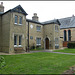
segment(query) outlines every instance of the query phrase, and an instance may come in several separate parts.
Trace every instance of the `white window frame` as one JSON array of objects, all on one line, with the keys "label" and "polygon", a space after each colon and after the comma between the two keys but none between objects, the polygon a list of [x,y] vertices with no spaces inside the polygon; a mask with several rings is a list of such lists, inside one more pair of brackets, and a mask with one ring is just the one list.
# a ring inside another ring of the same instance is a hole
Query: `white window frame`
[{"label": "white window frame", "polygon": [[[41,46],[41,44],[37,44],[37,39],[37,38],[42,39],[39,37],[37,37],[36,40],[36,46]],[[41,43],[41,40],[40,41]]]},{"label": "white window frame", "polygon": [[[16,43],[16,45],[14,44],[14,47],[17,47],[17,43]],[[17,38],[17,35],[14,35],[14,37],[16,36],[16,38]],[[16,42],[17,42],[17,39]],[[14,39],[16,39],[14,38]]]},{"label": "white window frame", "polygon": [[[23,24],[23,17],[21,16],[19,16],[19,25],[22,25]],[[20,17],[22,20],[22,24],[20,22]]]},{"label": "white window frame", "polygon": [[[41,26],[37,26],[36,29],[37,31],[41,32]],[[40,27],[40,30],[37,30],[37,27]]]},{"label": "white window frame", "polygon": [[17,23],[14,21],[14,24],[19,24],[18,23],[18,16],[16,14],[15,17],[17,16]]},{"label": "white window frame", "polygon": [[23,35],[19,35],[19,38],[21,36],[21,45],[19,45],[20,48],[22,45],[22,36]]}]

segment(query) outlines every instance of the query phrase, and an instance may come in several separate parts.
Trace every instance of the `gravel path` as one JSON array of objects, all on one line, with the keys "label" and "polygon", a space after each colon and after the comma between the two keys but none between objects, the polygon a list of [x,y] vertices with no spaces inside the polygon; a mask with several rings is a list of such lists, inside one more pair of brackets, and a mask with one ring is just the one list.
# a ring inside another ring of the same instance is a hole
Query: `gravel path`
[{"label": "gravel path", "polygon": [[71,55],[75,55],[75,54],[71,53],[67,53],[59,52],[54,52],[51,50],[42,50],[38,51],[33,51],[22,53],[9,53],[11,54],[7,53],[0,52],[0,55],[9,55],[22,54],[26,54],[39,52],[46,52],[51,53],[64,54]]},{"label": "gravel path", "polygon": [[48,52],[53,53],[64,54],[71,55],[75,55],[75,54],[71,53],[67,53],[59,52],[54,52],[51,50],[42,50],[40,51],[30,51],[29,53],[41,52]]}]

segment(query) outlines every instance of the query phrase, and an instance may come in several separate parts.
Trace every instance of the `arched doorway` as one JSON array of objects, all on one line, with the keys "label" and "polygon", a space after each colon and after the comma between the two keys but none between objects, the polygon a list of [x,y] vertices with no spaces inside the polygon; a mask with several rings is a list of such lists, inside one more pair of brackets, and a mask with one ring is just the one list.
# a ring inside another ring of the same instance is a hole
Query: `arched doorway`
[{"label": "arched doorway", "polygon": [[47,37],[45,40],[45,48],[48,49],[49,49],[49,39]]}]

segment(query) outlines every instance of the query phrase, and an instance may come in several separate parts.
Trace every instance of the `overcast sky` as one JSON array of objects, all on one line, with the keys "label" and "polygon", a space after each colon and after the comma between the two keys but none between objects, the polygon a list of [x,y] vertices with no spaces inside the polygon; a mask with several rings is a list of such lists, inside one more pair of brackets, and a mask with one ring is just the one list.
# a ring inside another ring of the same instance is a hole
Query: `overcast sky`
[{"label": "overcast sky", "polygon": [[38,17],[39,17],[39,21],[41,22],[50,20],[63,18],[67,17],[71,17],[74,13],[75,16],[75,1],[1,1],[0,2],[3,2],[4,7],[5,7],[4,11],[6,11],[15,7],[20,4],[23,8],[28,14],[27,17],[28,19],[32,19],[33,13],[37,13]]}]

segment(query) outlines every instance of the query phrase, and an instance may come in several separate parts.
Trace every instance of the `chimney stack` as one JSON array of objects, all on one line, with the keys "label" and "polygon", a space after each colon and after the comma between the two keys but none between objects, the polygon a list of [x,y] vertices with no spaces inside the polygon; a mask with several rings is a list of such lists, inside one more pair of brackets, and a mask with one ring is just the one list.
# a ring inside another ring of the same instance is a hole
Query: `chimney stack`
[{"label": "chimney stack", "polygon": [[34,17],[33,15],[32,20],[37,21],[38,21],[38,18],[37,13],[34,13]]},{"label": "chimney stack", "polygon": [[3,6],[3,2],[1,2],[2,7]]},{"label": "chimney stack", "polygon": [[1,2],[0,7],[0,12],[4,12],[4,9],[3,2]]}]

